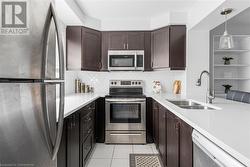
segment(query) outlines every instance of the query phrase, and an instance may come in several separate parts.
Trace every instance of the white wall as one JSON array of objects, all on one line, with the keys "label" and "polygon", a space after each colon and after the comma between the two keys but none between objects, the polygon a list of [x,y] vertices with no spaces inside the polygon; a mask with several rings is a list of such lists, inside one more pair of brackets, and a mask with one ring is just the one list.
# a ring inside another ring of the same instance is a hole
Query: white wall
[{"label": "white wall", "polygon": [[188,31],[187,56],[187,97],[190,98],[204,101],[206,96],[207,86],[208,82],[207,81],[207,76],[203,77],[202,81],[202,85],[201,87],[195,86],[196,82],[199,77],[200,73],[204,70],[209,70],[209,31],[204,30],[204,31],[199,30],[199,31],[194,30],[190,30]]},{"label": "white wall", "polygon": [[70,71],[66,72],[66,81],[67,79],[66,88],[66,92],[67,94],[75,92],[74,91],[74,81],[77,77],[81,79],[85,84],[89,84],[95,87],[95,92],[101,92],[108,93],[109,84],[109,80],[118,79],[128,80],[131,79],[139,80],[143,80],[145,84],[145,92],[152,92],[152,81],[157,80],[161,81],[162,85],[162,89],[164,93],[165,92],[171,93],[172,91],[173,84],[174,80],[181,80],[182,82],[182,94],[185,95],[186,91],[186,86],[185,88],[186,82],[186,72],[184,71],[170,71],[169,69],[165,69],[165,70],[150,72],[97,72],[81,71],[75,72],[77,71]]}]

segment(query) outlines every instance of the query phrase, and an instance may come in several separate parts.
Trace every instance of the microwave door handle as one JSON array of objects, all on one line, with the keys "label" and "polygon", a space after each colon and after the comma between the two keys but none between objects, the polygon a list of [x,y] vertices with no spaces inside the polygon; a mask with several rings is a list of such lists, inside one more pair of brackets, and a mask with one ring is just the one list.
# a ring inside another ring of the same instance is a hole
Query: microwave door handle
[{"label": "microwave door handle", "polygon": [[135,51],[135,70],[137,70],[137,53]]}]

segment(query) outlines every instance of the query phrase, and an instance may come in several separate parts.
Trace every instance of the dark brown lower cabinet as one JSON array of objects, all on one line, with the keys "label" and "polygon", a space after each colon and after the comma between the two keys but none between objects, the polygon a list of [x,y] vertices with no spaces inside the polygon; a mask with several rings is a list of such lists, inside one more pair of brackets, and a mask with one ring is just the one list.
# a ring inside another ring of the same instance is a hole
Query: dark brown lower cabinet
[{"label": "dark brown lower cabinet", "polygon": [[80,155],[79,149],[80,147],[80,136],[79,129],[80,123],[79,116],[79,112],[77,112],[68,117],[67,136],[67,167],[79,167],[80,163],[79,157]]},{"label": "dark brown lower cabinet", "polygon": [[168,111],[167,114],[167,141],[166,145],[167,149],[166,158],[167,156],[167,166],[172,167],[179,167],[179,123],[178,119],[175,115]]},{"label": "dark brown lower cabinet", "polygon": [[153,138],[163,163],[165,167],[193,167],[193,157],[192,134],[192,130],[194,129],[163,106],[156,102],[157,101],[152,100],[152,112],[153,118],[152,116],[153,126]]},{"label": "dark brown lower cabinet", "polygon": [[95,122],[95,134],[96,142],[100,143],[104,143],[105,141],[105,99],[106,98],[102,97],[96,100],[96,105]]},{"label": "dark brown lower cabinet", "polygon": [[67,167],[67,147],[66,149],[67,145],[67,119],[65,119],[64,122],[62,137],[60,147],[58,151],[57,158],[57,166],[60,167]]},{"label": "dark brown lower cabinet", "polygon": [[77,111],[66,118],[65,119],[64,125],[65,127],[63,133],[62,139],[59,150],[57,159],[58,165],[60,167],[84,167],[87,160],[95,144],[94,130],[95,124],[95,102],[94,102],[90,104]]},{"label": "dark brown lower cabinet", "polygon": [[180,151],[179,153],[180,159],[179,157],[180,164],[179,162],[180,167],[192,167],[193,165],[193,151],[192,134],[193,128],[190,126],[185,122],[181,120],[180,121],[180,149],[179,147]]},{"label": "dark brown lower cabinet", "polygon": [[163,165],[166,166],[166,148],[167,150],[166,145],[166,132],[167,134],[166,127],[166,116],[167,112],[165,108],[163,106],[159,105],[159,123],[158,121],[159,127],[159,151],[160,155],[162,158]]},{"label": "dark brown lower cabinet", "polygon": [[153,101],[153,111],[152,109],[153,115],[153,139],[157,149],[159,148],[159,106],[157,102],[155,101]]},{"label": "dark brown lower cabinet", "polygon": [[152,98],[147,97],[146,100],[146,139],[147,143],[152,143],[154,142],[153,137],[153,115],[152,108],[153,110],[152,103]]}]

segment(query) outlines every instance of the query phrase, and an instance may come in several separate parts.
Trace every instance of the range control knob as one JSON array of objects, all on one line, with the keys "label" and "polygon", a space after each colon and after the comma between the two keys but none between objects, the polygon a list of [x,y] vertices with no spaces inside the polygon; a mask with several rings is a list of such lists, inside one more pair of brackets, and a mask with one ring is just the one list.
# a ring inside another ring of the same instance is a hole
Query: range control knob
[{"label": "range control knob", "polygon": [[115,86],[117,83],[118,82],[114,82]]},{"label": "range control knob", "polygon": [[112,85],[115,83],[111,82],[111,86]]},{"label": "range control knob", "polygon": [[134,82],[132,82],[132,85],[134,85]]},{"label": "range control knob", "polygon": [[137,82],[134,83],[137,85]]},{"label": "range control knob", "polygon": [[138,82],[139,85],[141,85],[141,82]]}]

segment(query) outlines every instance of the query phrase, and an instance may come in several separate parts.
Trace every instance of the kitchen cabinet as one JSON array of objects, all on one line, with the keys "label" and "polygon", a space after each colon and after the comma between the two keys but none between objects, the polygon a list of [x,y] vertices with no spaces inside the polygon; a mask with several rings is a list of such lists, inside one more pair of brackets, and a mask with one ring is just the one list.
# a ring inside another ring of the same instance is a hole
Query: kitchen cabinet
[{"label": "kitchen cabinet", "polygon": [[152,101],[153,99],[149,97],[147,97],[146,100],[146,139],[147,143],[152,143],[154,142],[153,137],[153,121],[152,117],[153,119]]},{"label": "kitchen cabinet", "polygon": [[157,149],[158,147],[159,149],[159,104],[155,101],[153,101],[153,139]]},{"label": "kitchen cabinet", "polygon": [[69,116],[67,126],[67,166],[74,167],[79,167],[80,165],[80,140],[80,133],[79,129],[80,123],[79,116],[79,112],[77,112]]},{"label": "kitchen cabinet", "polygon": [[184,70],[186,66],[186,26],[182,25],[172,25],[162,28],[161,28],[152,32],[151,40],[152,42],[152,63],[153,69],[169,68],[172,70]]},{"label": "kitchen cabinet", "polygon": [[94,132],[95,124],[95,102],[93,102],[88,105],[80,109],[74,113],[65,118],[64,127],[62,138],[57,158],[58,165],[61,167],[84,167],[86,162],[89,157],[90,154],[94,147],[95,143],[95,136]]},{"label": "kitchen cabinet", "polygon": [[66,65],[67,70],[83,70],[98,71],[101,67],[101,32],[99,31],[84,27],[80,26],[68,26],[66,29],[66,53],[67,67]]},{"label": "kitchen cabinet", "polygon": [[102,97],[96,100],[96,106],[95,123],[95,134],[96,142],[100,143],[104,143],[105,141],[105,99],[106,98]]},{"label": "kitchen cabinet", "polygon": [[157,148],[160,154],[164,166],[177,167],[193,167],[193,153],[192,138],[192,134],[193,128],[174,114],[154,100],[152,100],[152,110],[153,118],[152,116],[153,126],[153,138]]},{"label": "kitchen cabinet", "polygon": [[81,166],[85,166],[85,164],[95,144],[94,132],[95,120],[95,102],[93,102],[81,109],[80,116],[80,134],[81,132],[80,141],[80,152]]},{"label": "kitchen cabinet", "polygon": [[179,137],[180,135],[180,140],[179,142],[180,146],[179,151],[180,149],[179,156],[179,166],[182,167],[193,167],[193,149],[192,134],[193,128],[190,126],[185,122],[181,120],[179,120],[180,122],[180,132]]},{"label": "kitchen cabinet", "polygon": [[121,32],[108,32],[107,40],[105,40],[108,44],[108,49],[111,50],[144,50],[144,32],[139,32],[141,31],[135,32],[127,32],[123,31]]},{"label": "kitchen cabinet", "polygon": [[166,142],[167,152],[166,156],[167,160],[167,166],[175,167],[179,167],[179,121],[177,117],[173,114],[171,112],[167,112],[167,144]]},{"label": "kitchen cabinet", "polygon": [[146,31],[106,31],[102,32],[102,47],[101,51],[102,55],[102,66],[101,71],[107,71],[108,67],[108,50],[144,50],[144,67],[145,71],[150,71],[152,70],[151,65],[151,33]]},{"label": "kitchen cabinet", "polygon": [[64,122],[63,130],[62,135],[61,141],[57,156],[57,166],[60,167],[67,167],[67,147],[66,149],[67,145],[67,119],[65,119]]},{"label": "kitchen cabinet", "polygon": [[166,166],[166,148],[167,150],[166,143],[166,132],[167,134],[166,123],[167,123],[166,120],[167,111],[163,106],[159,105],[159,120],[158,124],[159,130],[159,136],[158,134],[159,138],[158,140],[159,142],[159,152],[162,159],[163,165]]}]

